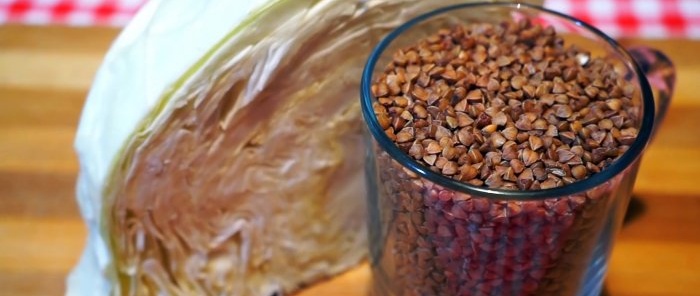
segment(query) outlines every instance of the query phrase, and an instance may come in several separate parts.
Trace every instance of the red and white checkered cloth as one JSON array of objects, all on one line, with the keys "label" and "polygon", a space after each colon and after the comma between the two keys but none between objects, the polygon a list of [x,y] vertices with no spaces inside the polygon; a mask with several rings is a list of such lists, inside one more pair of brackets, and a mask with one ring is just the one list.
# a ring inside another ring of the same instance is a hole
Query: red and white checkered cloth
[{"label": "red and white checkered cloth", "polygon": [[[597,27],[612,36],[631,36],[653,38],[687,38],[700,39],[700,0],[545,0],[546,7],[577,17]],[[84,26],[124,26],[146,0],[0,0],[0,23],[21,23],[39,25],[54,24]]]},{"label": "red and white checkered cloth", "polygon": [[545,0],[545,6],[549,8],[578,18],[598,28],[607,34],[613,36],[634,36],[652,38],[691,38],[696,39],[700,38],[700,0]]},{"label": "red and white checkered cloth", "polygon": [[52,24],[76,26],[124,26],[147,0],[0,0],[0,24],[5,23],[18,23],[36,25],[47,25]]}]

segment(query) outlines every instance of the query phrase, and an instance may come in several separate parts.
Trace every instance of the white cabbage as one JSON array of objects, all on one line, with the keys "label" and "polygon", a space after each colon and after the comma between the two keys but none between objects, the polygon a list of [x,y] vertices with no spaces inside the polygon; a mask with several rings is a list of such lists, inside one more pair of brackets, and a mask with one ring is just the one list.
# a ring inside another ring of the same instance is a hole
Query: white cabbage
[{"label": "white cabbage", "polygon": [[150,0],[113,44],[98,72],[82,114],[75,145],[79,155],[80,173],[77,187],[78,201],[90,234],[82,257],[68,279],[67,295],[265,295],[296,291],[299,287],[340,272],[360,262],[366,254],[366,216],[363,171],[364,154],[358,101],[360,72],[371,49],[385,33],[418,14],[437,7],[464,1],[376,0],[219,0]]}]

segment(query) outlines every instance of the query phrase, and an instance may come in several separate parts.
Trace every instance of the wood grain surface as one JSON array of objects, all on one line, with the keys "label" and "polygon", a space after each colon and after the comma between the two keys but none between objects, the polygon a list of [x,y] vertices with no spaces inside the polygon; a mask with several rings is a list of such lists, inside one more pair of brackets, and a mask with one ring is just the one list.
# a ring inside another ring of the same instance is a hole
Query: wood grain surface
[{"label": "wood grain surface", "polygon": [[[5,26],[0,26],[0,295],[63,295],[65,288],[65,277],[80,256],[87,232],[80,218],[74,195],[78,164],[72,145],[82,106],[94,74],[111,42],[119,32],[115,29]],[[678,81],[673,103],[658,136],[646,152],[634,193],[633,216],[623,229],[615,246],[606,286],[607,294],[615,296],[634,295],[700,295],[700,57],[700,42],[684,40],[624,40],[624,44],[646,44],[663,50],[675,61],[678,71]],[[365,295],[370,276],[366,263],[337,277],[305,289],[298,295]]]}]

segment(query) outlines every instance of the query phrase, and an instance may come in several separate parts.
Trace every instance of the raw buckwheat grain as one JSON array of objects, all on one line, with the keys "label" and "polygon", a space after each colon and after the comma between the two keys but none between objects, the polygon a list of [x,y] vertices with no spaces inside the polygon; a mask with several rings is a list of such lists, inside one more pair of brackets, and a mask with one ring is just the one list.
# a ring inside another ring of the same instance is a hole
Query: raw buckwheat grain
[{"label": "raw buckwheat grain", "polygon": [[[607,57],[597,57],[566,42],[551,28],[524,21],[497,24],[473,24],[444,29],[394,53],[393,59],[370,88],[376,99],[373,106],[379,124],[398,147],[417,162],[446,177],[472,185],[511,190],[533,190],[555,188],[585,179],[603,170],[627,150],[636,139],[640,113],[640,102],[636,91]],[[381,266],[387,272],[392,292],[401,295],[573,295],[601,225],[613,185],[605,183],[588,191],[568,196],[534,201],[494,200],[452,191],[421,178],[378,149],[377,164],[380,182],[380,195],[391,216],[384,253],[385,259]]]}]

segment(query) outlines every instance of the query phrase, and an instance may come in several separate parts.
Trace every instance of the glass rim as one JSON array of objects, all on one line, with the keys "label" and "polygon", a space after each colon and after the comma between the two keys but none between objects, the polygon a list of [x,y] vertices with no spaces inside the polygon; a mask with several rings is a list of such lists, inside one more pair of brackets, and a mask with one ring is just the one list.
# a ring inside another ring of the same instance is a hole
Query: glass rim
[{"label": "glass rim", "polygon": [[[540,200],[567,196],[588,191],[612,179],[634,163],[641,154],[650,140],[654,122],[655,112],[655,105],[652,91],[646,77],[635,60],[619,43],[598,29],[574,17],[539,6],[525,3],[487,2],[477,2],[451,5],[439,8],[420,15],[409,20],[393,30],[380,41],[372,51],[363,69],[360,88],[361,98],[361,105],[364,121],[369,131],[382,149],[388,153],[393,159],[419,176],[445,188],[475,196],[503,200]],[[382,53],[399,35],[416,25],[435,16],[456,10],[483,7],[503,7],[515,10],[526,9],[555,16],[586,30],[606,42],[618,53],[636,75],[639,85],[643,107],[643,111],[639,132],[636,139],[625,153],[619,157],[609,166],[585,179],[566,185],[549,189],[529,190],[514,190],[498,189],[472,185],[467,183],[458,181],[431,170],[402,151],[398,147],[385,133],[374,114],[372,104],[375,99],[371,92],[372,78],[375,67]]]}]

